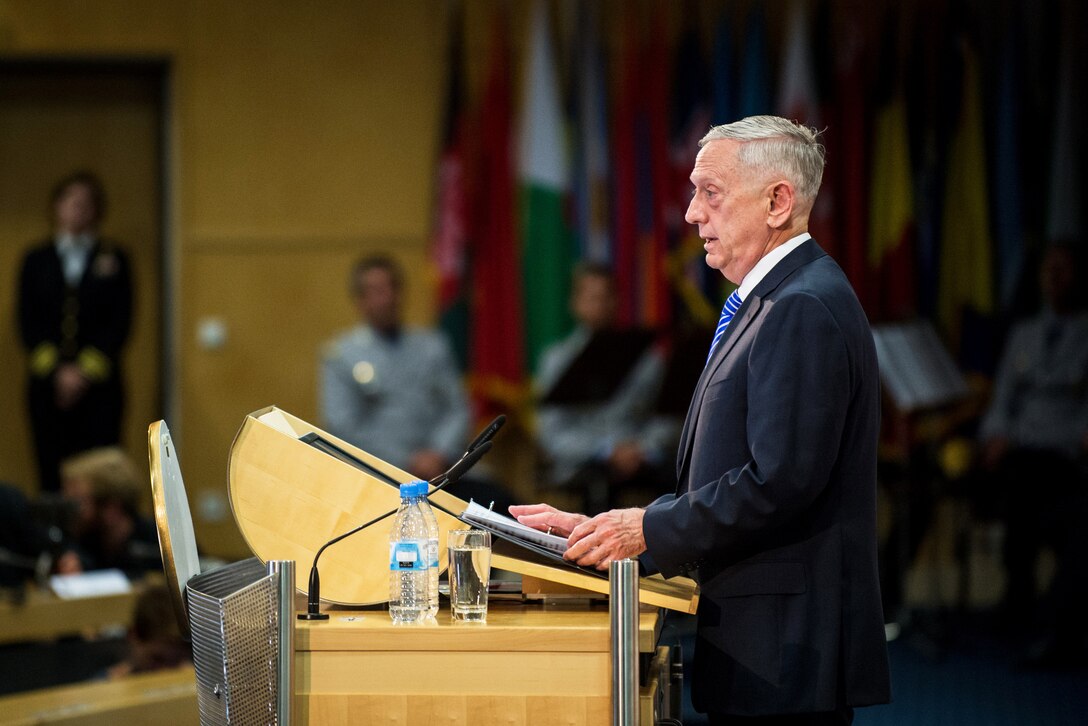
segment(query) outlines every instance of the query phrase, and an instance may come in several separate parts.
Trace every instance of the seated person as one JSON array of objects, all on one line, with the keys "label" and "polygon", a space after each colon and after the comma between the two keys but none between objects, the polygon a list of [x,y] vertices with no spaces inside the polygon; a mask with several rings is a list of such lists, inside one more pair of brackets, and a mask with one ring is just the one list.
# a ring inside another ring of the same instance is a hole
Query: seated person
[{"label": "seated person", "polygon": [[182,637],[169,592],[165,585],[152,585],[141,591],[135,602],[132,625],[127,636],[128,654],[126,658],[108,669],[107,674],[109,679],[121,678],[128,675],[178,667],[192,660],[191,649]]},{"label": "seated person", "polygon": [[131,577],[139,577],[150,571],[161,571],[162,567],[157,535],[153,521],[140,512],[142,492],[147,489],[129,457],[118,447],[104,447],[79,454],[64,461],[61,466],[62,494],[72,501],[76,512],[68,529],[70,548],[58,558],[57,569],[60,574],[70,574],[97,569],[118,568]]},{"label": "seated person", "polygon": [[[1051,622],[1054,629],[1043,637],[1048,646],[1064,651],[1083,648],[1083,615],[1088,609],[1088,550],[1084,522],[1088,515],[1088,486],[1084,467],[1088,450],[1088,316],[1078,303],[1080,261],[1071,246],[1053,245],[1044,254],[1040,280],[1044,304],[1040,313],[1013,326],[996,374],[992,401],[980,425],[981,461],[990,490],[984,495],[1004,518],[1006,529],[1004,556],[1008,579],[1005,601],[1006,614],[1012,627],[1027,631],[1034,623]],[[1058,564],[1051,590],[1053,612],[1042,618],[1036,600],[1036,566],[1040,549],[1046,543],[1054,548]]]},{"label": "seated person", "polygon": [[[351,272],[349,289],[360,318],[360,324],[325,345],[320,368],[320,412],[324,427],[334,435],[425,481],[442,473],[462,455],[469,440],[470,411],[468,399],[449,343],[439,331],[405,326],[400,315],[404,284],[402,270],[392,258],[376,255],[358,260]],[[486,505],[493,499],[498,507],[513,503],[499,486],[481,478],[477,469],[474,477],[459,481],[452,493],[466,500],[472,498]]]},{"label": "seated person", "polygon": [[577,325],[567,338],[546,348],[541,357],[535,385],[540,398],[537,419],[537,443],[551,468],[551,479],[556,485],[571,489],[584,499],[585,511],[591,515],[624,503],[626,498],[635,501],[662,493],[674,484],[675,475],[669,475],[679,435],[679,421],[655,415],[655,406],[665,373],[664,354],[654,345],[647,346],[613,392],[601,401],[549,403],[549,394],[597,333],[616,330],[616,294],[610,270],[600,265],[583,263],[575,270],[570,307]]},{"label": "seated person", "polygon": [[46,534],[31,515],[31,508],[25,493],[17,487],[0,482],[0,587],[19,587],[34,576],[38,555],[47,548]]}]

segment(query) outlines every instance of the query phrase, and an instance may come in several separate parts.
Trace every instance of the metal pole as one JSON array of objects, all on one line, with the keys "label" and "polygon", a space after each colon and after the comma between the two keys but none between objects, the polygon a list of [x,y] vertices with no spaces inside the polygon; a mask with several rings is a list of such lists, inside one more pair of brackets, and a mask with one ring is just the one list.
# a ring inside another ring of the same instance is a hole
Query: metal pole
[{"label": "metal pole", "polygon": [[639,635],[638,563],[634,558],[611,562],[609,570],[610,584],[610,598],[609,602],[610,618],[613,692],[612,699],[613,726],[637,726],[639,719],[638,639]]},{"label": "metal pole", "polygon": [[270,560],[267,564],[268,574],[276,580],[278,604],[278,634],[277,673],[276,722],[277,726],[292,726],[292,707],[294,691],[295,617],[294,607],[295,589],[295,562],[291,560]]}]

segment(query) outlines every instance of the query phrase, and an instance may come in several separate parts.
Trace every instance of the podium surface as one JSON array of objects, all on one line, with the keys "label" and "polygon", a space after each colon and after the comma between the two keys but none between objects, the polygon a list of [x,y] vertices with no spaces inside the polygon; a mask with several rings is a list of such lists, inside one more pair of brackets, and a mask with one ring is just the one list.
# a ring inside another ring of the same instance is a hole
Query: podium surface
[{"label": "podium surface", "polygon": [[[307,592],[309,570],[306,566],[326,541],[399,506],[399,494],[393,483],[413,480],[411,475],[274,406],[247,415],[231,448],[229,467],[229,495],[234,518],[248,546],[260,560],[296,560],[296,587],[301,592]],[[330,603],[354,606],[384,603],[388,597],[388,540],[392,525],[391,518],[338,543],[324,552],[320,565],[322,599]],[[600,594],[608,594],[608,578],[586,573],[565,563],[544,560],[495,540],[491,567]],[[639,595],[641,603],[689,613],[696,612],[699,595],[697,584],[685,578],[642,578]],[[446,491],[432,491],[429,496],[439,525],[439,564],[445,570],[447,532],[468,526],[456,517],[468,504]],[[305,435],[316,436],[359,464],[354,466],[304,441]]]},{"label": "podium surface", "polygon": [[[609,615],[607,607],[529,605],[495,600],[489,604],[487,624],[452,623],[448,609],[441,610],[433,623],[394,626],[385,610],[330,610],[330,621],[298,621],[296,633],[296,719],[301,724],[512,724],[545,724],[596,725],[611,721],[611,688]],[[653,655],[663,622],[662,610],[646,607],[640,612],[639,651]],[[642,703],[643,722],[653,710],[650,703]],[[654,696],[644,689],[644,701]]]}]

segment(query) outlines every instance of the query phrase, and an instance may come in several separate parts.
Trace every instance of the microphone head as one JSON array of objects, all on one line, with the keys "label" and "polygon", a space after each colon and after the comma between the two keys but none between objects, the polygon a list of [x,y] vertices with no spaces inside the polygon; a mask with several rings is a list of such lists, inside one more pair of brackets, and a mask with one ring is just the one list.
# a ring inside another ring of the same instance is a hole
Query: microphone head
[{"label": "microphone head", "polygon": [[502,427],[505,423],[507,418],[504,414],[500,414],[470,443],[466,450],[466,453],[471,452],[483,444],[490,441]]},{"label": "microphone head", "polygon": [[469,452],[449,470],[443,481],[437,488],[441,488],[460,479],[471,468],[489,451],[492,446],[492,442],[488,441],[477,446],[476,448]]}]

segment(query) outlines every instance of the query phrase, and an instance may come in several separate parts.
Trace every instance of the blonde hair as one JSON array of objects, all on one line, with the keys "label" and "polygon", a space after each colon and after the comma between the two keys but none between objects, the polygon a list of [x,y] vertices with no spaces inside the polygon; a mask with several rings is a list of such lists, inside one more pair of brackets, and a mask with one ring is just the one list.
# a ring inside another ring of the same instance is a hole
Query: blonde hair
[{"label": "blonde hair", "polygon": [[90,482],[94,500],[98,502],[105,501],[118,501],[133,517],[139,513],[144,491],[140,477],[133,462],[123,450],[114,446],[94,449],[72,456],[61,463],[61,475],[63,479],[76,478],[84,478]]}]

